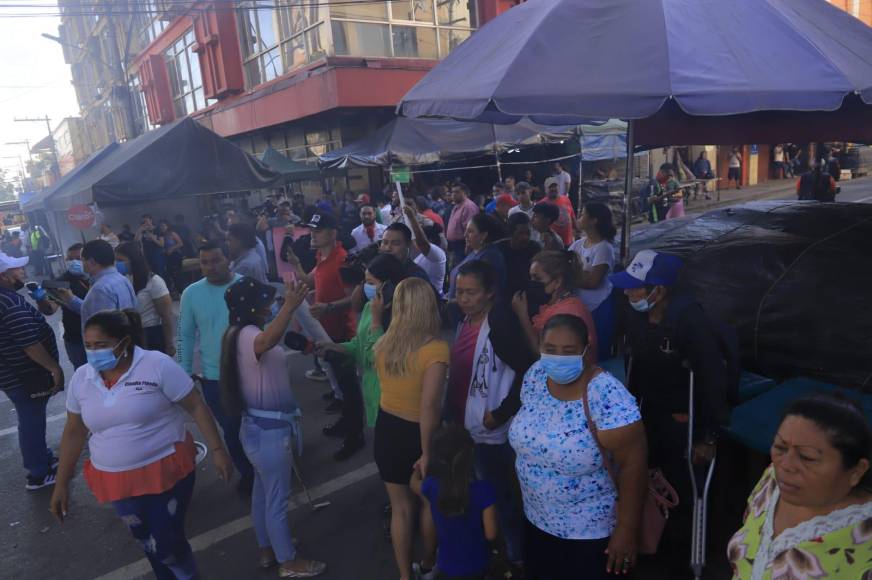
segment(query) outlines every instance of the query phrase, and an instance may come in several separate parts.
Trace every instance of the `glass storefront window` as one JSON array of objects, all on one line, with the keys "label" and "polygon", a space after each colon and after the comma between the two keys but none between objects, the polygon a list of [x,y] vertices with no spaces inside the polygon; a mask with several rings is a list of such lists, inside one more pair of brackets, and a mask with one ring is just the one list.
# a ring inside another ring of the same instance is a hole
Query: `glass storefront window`
[{"label": "glass storefront window", "polygon": [[438,52],[436,44],[436,29],[428,27],[392,26],[392,35],[394,56],[399,57],[421,58],[434,59],[438,58]]},{"label": "glass storefront window", "polygon": [[332,26],[335,54],[340,55],[367,56],[380,56],[387,57],[391,56],[391,44],[388,25],[356,22],[332,20]]},{"label": "glass storefront window", "polygon": [[167,50],[164,56],[167,67],[174,104],[175,113],[177,117],[183,117],[206,106],[203,90],[202,76],[199,64],[199,56],[193,52],[193,46],[195,42],[193,31],[189,30],[174,44]]},{"label": "glass storefront window", "polygon": [[387,2],[374,2],[370,0],[361,0],[358,2],[350,2],[347,0],[341,0],[342,4],[331,4],[330,9],[331,17],[340,18],[388,21]]}]

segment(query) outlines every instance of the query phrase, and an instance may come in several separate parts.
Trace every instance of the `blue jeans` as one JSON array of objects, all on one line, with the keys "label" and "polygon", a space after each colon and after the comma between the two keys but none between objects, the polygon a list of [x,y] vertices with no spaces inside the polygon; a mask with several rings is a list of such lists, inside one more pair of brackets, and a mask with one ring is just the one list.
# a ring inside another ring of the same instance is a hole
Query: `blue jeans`
[{"label": "blue jeans", "polygon": [[53,455],[46,445],[46,408],[50,397],[44,396],[37,398],[31,398],[27,389],[23,386],[3,391],[14,406],[18,421],[18,439],[24,468],[33,479],[40,480],[50,472]]},{"label": "blue jeans", "polygon": [[488,444],[476,443],[475,448],[475,472],[479,479],[488,481],[494,486],[496,493],[496,504],[500,527],[505,539],[508,560],[512,562],[520,562],[524,560],[522,539],[523,521],[519,486],[515,485],[515,454],[509,443],[500,444]]},{"label": "blue jeans", "polygon": [[87,363],[87,359],[83,342],[76,342],[65,340],[64,342],[66,351],[68,358],[75,369],[77,369]]},{"label": "blue jeans", "polygon": [[233,462],[242,478],[253,477],[253,469],[240,443],[240,431],[241,417],[230,418],[226,415],[221,404],[219,381],[203,379],[202,384],[203,395],[216,420],[222,428],[224,441]]},{"label": "blue jeans", "polygon": [[280,426],[264,429],[262,420],[247,416],[243,416],[240,435],[245,453],[253,465],[255,474],[251,508],[254,527],[259,548],[272,548],[278,562],[282,563],[294,560],[296,556],[287,516],[293,466],[292,445],[292,430],[290,426]]},{"label": "blue jeans", "polygon": [[196,470],[163,493],[132,497],[112,502],[118,515],[127,526],[134,538],[140,542],[158,580],[195,579],[198,575],[193,553],[185,534],[185,517],[193,491]]}]

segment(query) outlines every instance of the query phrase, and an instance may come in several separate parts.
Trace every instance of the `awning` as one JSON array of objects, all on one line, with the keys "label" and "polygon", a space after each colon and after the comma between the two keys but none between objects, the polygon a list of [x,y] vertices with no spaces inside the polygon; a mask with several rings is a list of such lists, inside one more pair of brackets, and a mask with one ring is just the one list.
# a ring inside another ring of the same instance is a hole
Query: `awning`
[{"label": "awning", "polygon": [[272,186],[280,180],[280,175],[229,141],[189,118],[185,118],[121,144],[112,144],[72,171],[54,186],[28,203],[24,210],[38,209],[41,205],[53,210],[64,210],[76,204],[97,202],[102,205],[117,205],[184,196],[244,191]]},{"label": "awning", "polygon": [[272,147],[268,147],[261,156],[260,160],[272,170],[281,174],[283,183],[312,180],[318,181],[321,176],[319,169],[316,165],[301,162],[290,159]]},{"label": "awning", "polygon": [[[512,149],[552,143],[558,143],[576,138],[580,132],[587,135],[589,130],[600,142],[603,137],[618,137],[626,134],[626,124],[620,121],[611,121],[598,127],[578,126],[574,125],[560,126],[539,125],[528,120],[509,125],[494,125],[483,123],[457,121],[446,119],[412,119],[399,117],[366,137],[345,147],[318,157],[321,164],[328,167],[409,165],[414,166],[445,162],[452,162],[471,157],[492,156]],[[590,160],[603,159],[607,157],[598,157]]]}]

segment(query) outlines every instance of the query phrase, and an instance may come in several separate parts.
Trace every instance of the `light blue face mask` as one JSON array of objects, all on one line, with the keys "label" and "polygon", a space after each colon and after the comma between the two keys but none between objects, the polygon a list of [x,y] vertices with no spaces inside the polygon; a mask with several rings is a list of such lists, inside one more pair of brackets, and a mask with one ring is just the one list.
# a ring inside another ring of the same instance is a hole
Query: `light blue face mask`
[{"label": "light blue face mask", "polygon": [[363,287],[363,291],[366,297],[370,301],[374,299],[377,293],[377,287],[374,285],[369,283],[365,283]]},{"label": "light blue face mask", "polygon": [[650,299],[651,295],[655,292],[653,290],[647,297],[640,300],[636,302],[630,302],[631,307],[636,311],[642,313],[649,312],[657,302],[651,302]]},{"label": "light blue face mask", "polygon": [[85,274],[83,266],[83,262],[80,260],[71,260],[67,262],[67,268],[68,272],[74,275],[80,276],[84,276]]},{"label": "light blue face mask", "polygon": [[86,349],[86,357],[89,364],[97,371],[107,371],[115,368],[119,361],[119,357],[114,354],[114,351],[121,342],[120,340],[116,345],[110,348],[102,349]]},{"label": "light blue face mask", "polygon": [[117,270],[120,274],[125,275],[129,274],[129,269],[126,262],[121,261],[117,261],[115,265],[115,266]]},{"label": "light blue face mask", "polygon": [[548,377],[556,384],[565,385],[574,382],[582,373],[584,369],[583,354],[579,355],[564,355],[544,354],[540,354],[540,362]]}]

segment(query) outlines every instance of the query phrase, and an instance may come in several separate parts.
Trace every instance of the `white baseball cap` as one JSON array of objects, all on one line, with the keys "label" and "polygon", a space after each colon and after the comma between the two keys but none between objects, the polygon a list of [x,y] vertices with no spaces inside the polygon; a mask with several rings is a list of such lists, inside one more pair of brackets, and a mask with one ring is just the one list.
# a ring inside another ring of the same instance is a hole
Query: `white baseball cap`
[{"label": "white baseball cap", "polygon": [[3,273],[10,269],[24,267],[28,262],[28,257],[14,258],[0,251],[0,273]]}]

